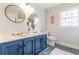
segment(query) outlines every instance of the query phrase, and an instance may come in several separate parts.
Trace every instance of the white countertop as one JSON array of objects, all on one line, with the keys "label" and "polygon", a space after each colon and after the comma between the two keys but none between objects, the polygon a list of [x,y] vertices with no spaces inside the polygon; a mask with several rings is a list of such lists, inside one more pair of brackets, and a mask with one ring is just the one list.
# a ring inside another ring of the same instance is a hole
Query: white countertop
[{"label": "white countertop", "polygon": [[14,37],[10,35],[6,36],[0,36],[0,43],[3,43],[16,40],[20,40],[24,38],[34,37],[34,36],[46,34],[47,33],[34,33],[36,34],[30,34],[28,35],[24,34],[26,35],[16,36]]}]

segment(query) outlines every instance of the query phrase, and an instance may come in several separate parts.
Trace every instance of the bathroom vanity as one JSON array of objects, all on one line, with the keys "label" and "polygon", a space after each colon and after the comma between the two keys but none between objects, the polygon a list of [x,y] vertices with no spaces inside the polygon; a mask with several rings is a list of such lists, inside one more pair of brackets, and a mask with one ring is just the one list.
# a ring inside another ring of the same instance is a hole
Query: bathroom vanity
[{"label": "bathroom vanity", "polygon": [[[34,32],[32,33],[31,29],[34,30],[35,29],[34,20],[34,19],[38,18],[38,15],[35,13],[36,14],[32,14],[31,17],[29,14],[29,18],[28,18],[26,23],[27,27],[27,31],[25,32],[19,32],[13,33],[9,33],[9,35],[4,35],[6,34],[5,32],[3,36],[3,34],[4,33],[0,34],[0,55],[36,55],[40,52],[47,47],[47,33],[38,33]],[[15,23],[19,24],[20,23],[24,22],[25,18],[26,20],[24,10],[20,8],[22,6],[18,5],[20,6],[16,5],[12,4],[13,5],[8,5],[6,6],[4,11],[5,13],[6,18],[12,22]],[[32,25],[29,25],[30,24]]]},{"label": "bathroom vanity", "polygon": [[36,55],[40,52],[47,47],[47,34],[45,33],[39,33],[41,34],[36,34],[32,35],[34,34],[30,35],[26,35],[21,37],[10,38],[6,39],[0,39],[0,55]]}]

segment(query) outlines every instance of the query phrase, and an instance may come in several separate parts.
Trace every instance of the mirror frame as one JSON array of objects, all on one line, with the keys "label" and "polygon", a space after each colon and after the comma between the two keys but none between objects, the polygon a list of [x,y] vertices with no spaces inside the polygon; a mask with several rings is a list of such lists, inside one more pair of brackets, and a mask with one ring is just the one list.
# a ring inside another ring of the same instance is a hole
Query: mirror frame
[{"label": "mirror frame", "polygon": [[[7,14],[7,8],[11,6],[14,6],[21,9],[19,6],[15,5],[7,5],[5,8],[5,16],[11,21],[15,23],[20,23],[24,22],[25,18],[25,12],[24,15],[24,19],[20,22],[13,21],[12,18],[11,20]],[[23,9],[22,11],[24,12]]]}]

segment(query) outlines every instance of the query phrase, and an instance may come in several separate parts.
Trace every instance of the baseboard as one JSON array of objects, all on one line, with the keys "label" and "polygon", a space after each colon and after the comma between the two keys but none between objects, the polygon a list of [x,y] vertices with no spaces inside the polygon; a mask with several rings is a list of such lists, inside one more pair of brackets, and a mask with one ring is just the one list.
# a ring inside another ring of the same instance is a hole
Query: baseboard
[{"label": "baseboard", "polygon": [[60,42],[55,42],[57,43],[68,47],[73,48],[79,50],[79,46],[72,45]]}]

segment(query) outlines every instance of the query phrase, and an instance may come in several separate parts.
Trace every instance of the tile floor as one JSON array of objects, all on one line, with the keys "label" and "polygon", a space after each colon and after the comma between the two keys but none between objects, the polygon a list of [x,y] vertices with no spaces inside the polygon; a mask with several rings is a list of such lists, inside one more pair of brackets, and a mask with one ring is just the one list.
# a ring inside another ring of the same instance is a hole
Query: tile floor
[{"label": "tile floor", "polygon": [[60,49],[60,48],[48,46],[48,47],[43,50],[43,51],[38,54],[39,55],[76,55],[74,54],[73,54],[64,50]]},{"label": "tile floor", "polygon": [[52,52],[55,47],[47,46],[47,48],[46,48],[37,55],[48,55]]},{"label": "tile floor", "polygon": [[59,44],[56,43],[55,46],[60,49],[64,51],[66,51],[76,55],[79,55],[79,50],[77,49],[76,49],[69,47]]},{"label": "tile floor", "polygon": [[58,48],[56,48],[48,55],[75,55],[69,52],[67,52]]}]

